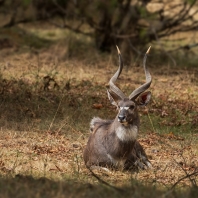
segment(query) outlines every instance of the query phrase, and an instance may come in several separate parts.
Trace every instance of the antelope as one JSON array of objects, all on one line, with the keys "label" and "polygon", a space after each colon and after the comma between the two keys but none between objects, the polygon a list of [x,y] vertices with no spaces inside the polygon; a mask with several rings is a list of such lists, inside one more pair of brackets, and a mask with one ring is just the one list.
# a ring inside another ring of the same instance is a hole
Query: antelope
[{"label": "antelope", "polygon": [[146,83],[145,83],[136,89],[127,97],[125,95],[115,84],[122,71],[123,67],[123,62],[121,54],[119,49],[116,45],[119,59],[119,66],[117,71],[112,77],[109,82],[109,87],[107,93],[109,99],[112,105],[116,106],[118,110],[118,114],[114,120],[104,120],[98,117],[93,118],[90,123],[90,135],[86,146],[84,150],[83,156],[86,166],[91,169],[96,167],[100,167],[109,170],[108,168],[114,169],[129,170],[135,168],[146,169],[152,167],[143,148],[137,140],[138,130],[139,132],[140,120],[138,114],[138,106],[147,105],[151,98],[151,92],[146,90],[150,87],[152,80],[151,75],[146,66],[146,60],[150,50],[150,46],[145,54],[143,61],[143,65],[146,78]]}]

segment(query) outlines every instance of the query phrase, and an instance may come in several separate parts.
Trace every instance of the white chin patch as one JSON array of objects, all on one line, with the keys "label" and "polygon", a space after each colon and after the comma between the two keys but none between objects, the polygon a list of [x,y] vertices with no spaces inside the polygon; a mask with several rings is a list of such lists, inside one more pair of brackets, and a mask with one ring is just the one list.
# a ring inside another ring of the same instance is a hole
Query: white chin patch
[{"label": "white chin patch", "polygon": [[125,120],[121,121],[119,118],[118,121],[119,122],[122,124],[126,124],[129,123]]},{"label": "white chin patch", "polygon": [[124,126],[123,125],[126,125],[123,123],[121,124],[124,124],[120,126],[116,129],[116,134],[118,138],[122,141],[127,141],[136,140],[138,132],[138,130],[137,126],[132,126],[128,128],[127,126],[127,128]]}]

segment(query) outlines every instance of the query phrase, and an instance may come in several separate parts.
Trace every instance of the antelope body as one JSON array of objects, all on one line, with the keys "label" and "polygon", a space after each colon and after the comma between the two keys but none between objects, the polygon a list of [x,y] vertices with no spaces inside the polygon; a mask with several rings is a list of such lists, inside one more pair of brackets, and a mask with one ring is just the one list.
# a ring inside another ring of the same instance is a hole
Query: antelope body
[{"label": "antelope body", "polygon": [[137,140],[140,122],[138,114],[138,105],[146,105],[150,100],[151,96],[151,92],[145,92],[150,86],[152,78],[149,72],[146,67],[146,59],[150,49],[150,47],[147,51],[144,57],[143,64],[146,77],[146,83],[142,85],[136,89],[127,97],[125,95],[115,84],[115,82],[119,76],[122,71],[123,65],[122,56],[117,46],[119,61],[119,67],[117,71],[109,81],[109,88],[107,91],[108,97],[111,103],[116,106],[119,112],[114,120],[104,120],[95,116],[91,121],[90,126],[90,131],[91,133],[89,137],[88,142],[84,150],[84,154],[83,155],[85,163],[88,168],[97,167],[115,168],[124,169],[130,169],[134,167],[138,167],[142,169],[149,167],[152,167],[150,163],[143,148]]}]

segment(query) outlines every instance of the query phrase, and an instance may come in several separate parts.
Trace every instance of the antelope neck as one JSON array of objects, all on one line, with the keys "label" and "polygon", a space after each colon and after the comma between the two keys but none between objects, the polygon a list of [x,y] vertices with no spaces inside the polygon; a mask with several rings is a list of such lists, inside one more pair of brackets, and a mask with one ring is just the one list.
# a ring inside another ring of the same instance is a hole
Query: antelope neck
[{"label": "antelope neck", "polygon": [[126,142],[127,141],[135,141],[137,137],[138,131],[138,126],[134,125],[131,125],[125,126],[121,124],[115,129],[116,135],[120,141]]}]

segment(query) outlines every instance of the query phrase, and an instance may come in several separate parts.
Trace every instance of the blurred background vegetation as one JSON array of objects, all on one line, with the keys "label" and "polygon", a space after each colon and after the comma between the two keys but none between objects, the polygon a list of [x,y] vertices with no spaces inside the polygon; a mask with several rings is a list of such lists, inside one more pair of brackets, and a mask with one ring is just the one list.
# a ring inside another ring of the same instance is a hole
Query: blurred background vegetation
[{"label": "blurred background vegetation", "polygon": [[[155,47],[157,55],[163,58],[163,54],[167,55],[175,65],[176,64],[172,57],[174,54],[178,56],[178,51],[182,56],[185,54],[191,54],[195,55],[195,51],[198,44],[197,30],[198,28],[198,5],[197,0],[154,0],[103,0],[43,0],[0,0],[0,25],[1,29],[0,34],[1,38],[0,43],[1,48],[7,46],[11,45],[9,39],[5,37],[5,29],[17,26],[17,25],[39,21],[43,21],[61,29],[68,29],[72,32],[83,35],[92,40],[96,49],[102,52],[110,52],[115,49],[115,45],[120,46],[121,50],[127,61],[124,61],[130,63],[131,57],[139,55],[146,49],[146,45],[151,45]],[[4,36],[2,39],[2,33]]]}]

